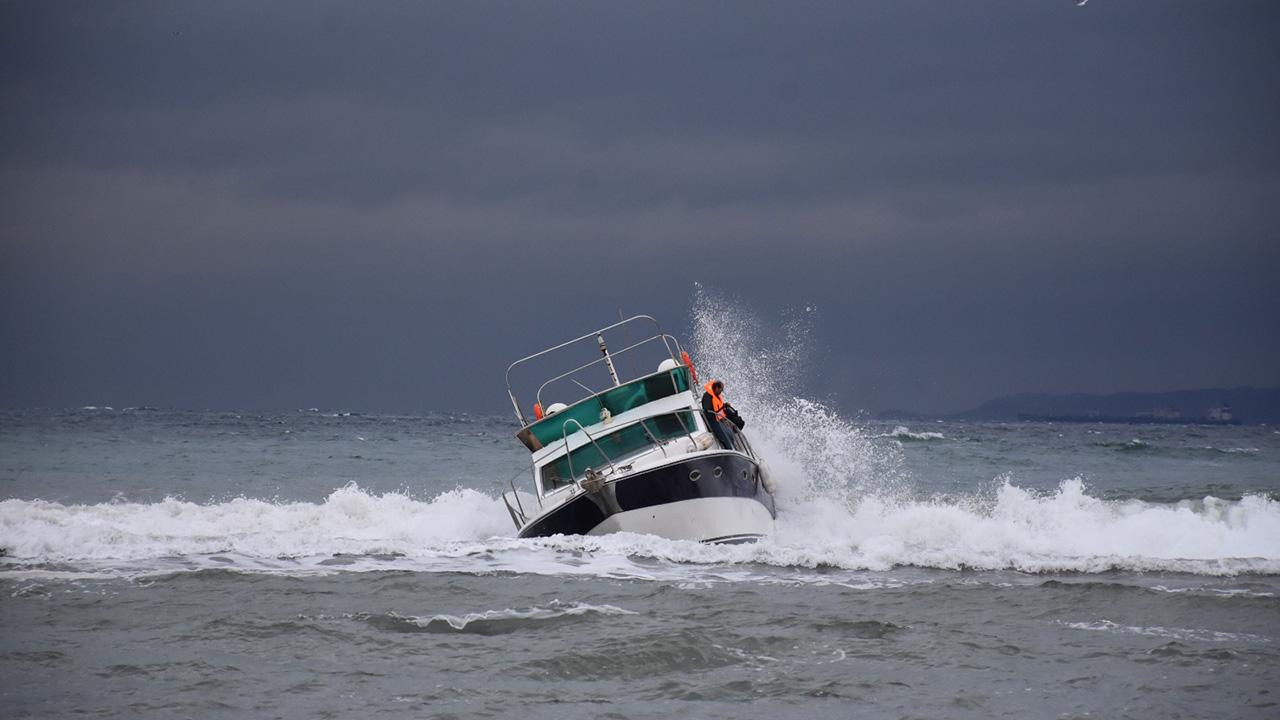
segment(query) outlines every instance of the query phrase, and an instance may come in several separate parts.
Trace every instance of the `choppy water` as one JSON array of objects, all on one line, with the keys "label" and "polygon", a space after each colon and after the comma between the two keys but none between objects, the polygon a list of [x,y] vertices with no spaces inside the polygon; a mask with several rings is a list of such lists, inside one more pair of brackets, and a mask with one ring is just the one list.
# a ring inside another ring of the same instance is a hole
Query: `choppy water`
[{"label": "choppy water", "polygon": [[1213,427],[916,423],[908,427],[850,421],[752,374],[786,375],[786,359],[733,365],[724,358],[753,356],[738,340],[755,332],[721,311],[716,331],[699,328],[706,369],[726,378],[781,483],[776,534],[757,545],[712,547],[642,536],[518,540],[497,495],[512,475],[524,479],[525,456],[506,418],[436,415],[400,417],[301,411],[269,416],[111,408],[0,413],[0,705],[7,717],[553,717],[557,718],[744,717],[1276,717],[1280,682],[1280,432],[1266,427]]},{"label": "choppy water", "polygon": [[524,463],[505,418],[337,416],[305,411],[273,417],[150,410],[5,413],[0,425],[0,604],[3,699],[7,715],[51,717],[92,711],[110,717],[354,715],[358,716],[731,717],[768,713],[790,718],[858,714],[874,717],[1100,716],[1105,717],[1274,717],[1280,666],[1280,435],[1267,428],[928,424],[909,428],[873,424],[825,439],[827,460],[861,447],[861,472],[881,473],[840,486],[799,460],[784,461],[777,535],[755,546],[709,547],[642,536],[516,540],[496,492]]}]

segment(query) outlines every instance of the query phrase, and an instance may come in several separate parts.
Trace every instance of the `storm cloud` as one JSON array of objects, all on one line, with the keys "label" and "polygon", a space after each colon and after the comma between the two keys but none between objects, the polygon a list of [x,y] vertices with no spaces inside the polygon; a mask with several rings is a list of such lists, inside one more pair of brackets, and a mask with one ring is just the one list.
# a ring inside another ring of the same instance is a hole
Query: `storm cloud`
[{"label": "storm cloud", "polygon": [[100,404],[263,409],[321,406],[369,410],[506,410],[500,374],[511,359],[629,312],[649,312],[686,333],[695,281],[728,294],[768,318],[805,305],[818,307],[808,389],[846,407],[957,411],[1004,392],[1148,390],[1280,382],[1280,243],[1280,115],[1274,87],[1280,64],[1280,11],[1268,2],[1063,2],[725,3],[5,3],[0,10],[0,405]]}]

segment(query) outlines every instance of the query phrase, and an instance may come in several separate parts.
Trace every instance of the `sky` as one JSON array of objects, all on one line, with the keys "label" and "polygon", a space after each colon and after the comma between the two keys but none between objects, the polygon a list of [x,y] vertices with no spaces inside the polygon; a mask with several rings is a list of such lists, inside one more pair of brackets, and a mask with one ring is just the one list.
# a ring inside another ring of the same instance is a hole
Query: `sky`
[{"label": "sky", "polygon": [[768,324],[813,307],[801,390],[846,410],[960,411],[1005,393],[1144,391],[1280,383],[1280,6],[1273,2],[951,1],[901,2],[277,2],[0,2],[0,407],[152,406],[201,409],[508,412],[502,372],[513,359],[631,313],[652,313],[676,334],[689,334],[699,284]]}]

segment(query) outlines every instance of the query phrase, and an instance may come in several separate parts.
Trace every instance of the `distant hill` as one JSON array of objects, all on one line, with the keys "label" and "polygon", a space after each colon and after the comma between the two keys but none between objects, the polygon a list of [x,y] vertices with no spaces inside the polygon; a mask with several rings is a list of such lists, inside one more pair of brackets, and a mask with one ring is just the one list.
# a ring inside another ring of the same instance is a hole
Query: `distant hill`
[{"label": "distant hill", "polygon": [[1229,406],[1235,417],[1245,424],[1280,424],[1280,388],[1237,387],[1187,390],[1153,393],[1125,392],[1105,395],[1087,394],[1017,394],[990,400],[971,410],[948,417],[984,421],[1016,421],[1021,416],[1089,416],[1112,417],[1159,416],[1176,412],[1185,418],[1202,418],[1213,408]]}]

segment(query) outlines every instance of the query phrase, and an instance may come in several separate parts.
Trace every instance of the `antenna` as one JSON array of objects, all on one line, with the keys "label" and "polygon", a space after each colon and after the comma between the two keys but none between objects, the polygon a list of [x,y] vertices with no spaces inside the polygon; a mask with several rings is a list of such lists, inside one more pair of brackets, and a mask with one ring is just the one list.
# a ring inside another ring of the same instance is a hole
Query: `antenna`
[{"label": "antenna", "polygon": [[602,334],[598,334],[597,338],[599,346],[603,355],[605,364],[615,387],[621,384],[611,357],[608,351]]}]

